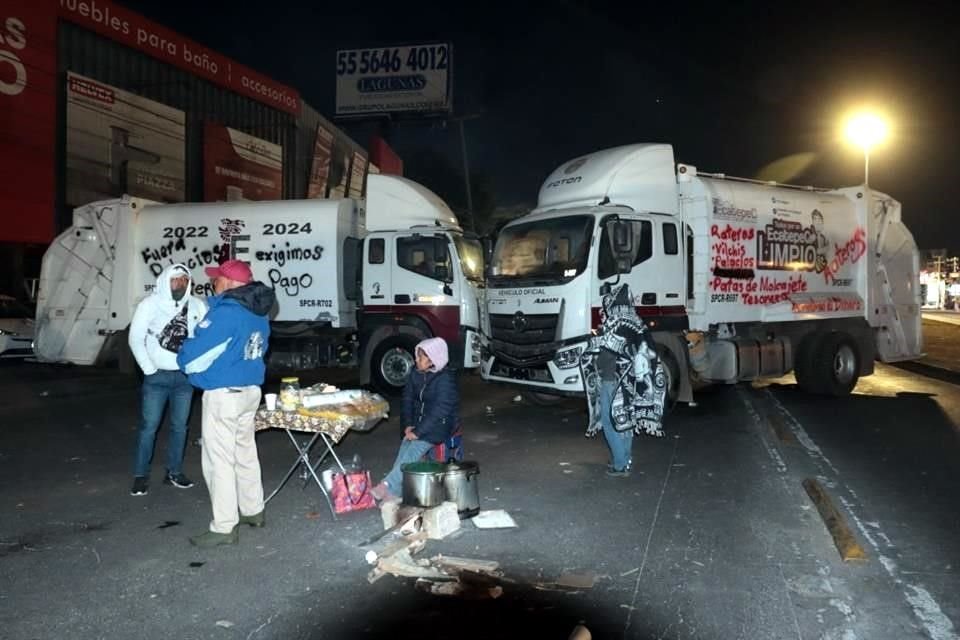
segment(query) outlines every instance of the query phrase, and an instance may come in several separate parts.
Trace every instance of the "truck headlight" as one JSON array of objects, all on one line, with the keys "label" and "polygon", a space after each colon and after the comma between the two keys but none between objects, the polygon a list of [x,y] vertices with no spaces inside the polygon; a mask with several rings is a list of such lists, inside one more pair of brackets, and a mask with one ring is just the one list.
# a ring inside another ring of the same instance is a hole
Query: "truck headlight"
[{"label": "truck headlight", "polygon": [[561,369],[569,369],[578,366],[580,358],[584,348],[580,346],[558,352],[553,359],[554,364]]},{"label": "truck headlight", "polygon": [[6,331],[2,329],[0,329],[0,336],[6,336],[19,337],[20,334],[16,332],[10,331]]}]

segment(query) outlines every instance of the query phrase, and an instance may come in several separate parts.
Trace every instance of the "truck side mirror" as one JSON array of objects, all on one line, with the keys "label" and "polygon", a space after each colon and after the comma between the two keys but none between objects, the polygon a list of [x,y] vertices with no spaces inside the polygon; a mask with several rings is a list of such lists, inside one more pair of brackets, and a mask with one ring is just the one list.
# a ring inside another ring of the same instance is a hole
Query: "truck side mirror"
[{"label": "truck side mirror", "polygon": [[617,266],[617,273],[624,274],[631,272],[635,249],[634,225],[630,222],[616,219],[609,221],[606,225],[611,251]]}]

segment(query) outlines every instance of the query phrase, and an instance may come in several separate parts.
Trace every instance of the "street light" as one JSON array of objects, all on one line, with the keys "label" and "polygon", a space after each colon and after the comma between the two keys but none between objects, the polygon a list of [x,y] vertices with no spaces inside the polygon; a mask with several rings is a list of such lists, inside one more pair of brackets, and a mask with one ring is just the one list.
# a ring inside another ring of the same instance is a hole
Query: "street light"
[{"label": "street light", "polygon": [[859,113],[850,118],[847,123],[845,131],[846,139],[863,149],[865,164],[864,186],[869,186],[869,156],[871,148],[883,142],[888,137],[888,125],[881,117],[873,113]]}]

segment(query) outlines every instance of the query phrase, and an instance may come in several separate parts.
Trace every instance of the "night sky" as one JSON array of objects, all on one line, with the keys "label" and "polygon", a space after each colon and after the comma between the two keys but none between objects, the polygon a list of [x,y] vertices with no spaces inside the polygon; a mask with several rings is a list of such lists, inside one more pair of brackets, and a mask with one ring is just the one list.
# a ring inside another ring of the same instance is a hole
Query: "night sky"
[{"label": "night sky", "polygon": [[[832,3],[660,3],[656,4],[571,1],[544,3],[417,3],[361,1],[304,3],[164,2],[121,0],[126,6],[300,91],[304,99],[331,120],[334,111],[335,57],[336,49],[448,40],[453,46],[455,113],[481,115],[465,124],[471,169],[491,181],[498,206],[532,205],[544,176],[564,161],[601,148],[639,142],[671,142],[677,159],[706,171],[824,186],[862,184],[863,156],[839,140],[839,121],[844,111],[862,104],[875,105],[891,115],[894,137],[871,154],[871,185],[902,201],[905,219],[921,247],[960,250],[958,180],[950,163],[958,141],[960,89],[960,26],[946,2],[889,5]],[[390,125],[389,141],[421,180],[452,200],[462,196],[432,183],[422,158],[439,156],[456,171],[461,171],[458,129],[433,122],[400,120]],[[365,145],[374,126],[338,121],[360,143]],[[796,171],[774,176],[761,173],[770,163],[790,157]]]}]

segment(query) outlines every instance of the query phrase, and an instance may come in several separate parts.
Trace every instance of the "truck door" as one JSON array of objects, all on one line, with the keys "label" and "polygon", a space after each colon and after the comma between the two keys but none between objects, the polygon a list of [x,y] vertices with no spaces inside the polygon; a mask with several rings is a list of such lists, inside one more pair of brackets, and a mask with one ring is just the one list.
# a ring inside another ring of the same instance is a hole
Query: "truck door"
[{"label": "truck door", "polygon": [[[663,315],[681,315],[685,313],[684,286],[684,263],[680,248],[680,228],[675,220],[657,216],[630,218],[634,226],[635,252],[632,272],[621,277],[629,285],[639,311],[644,320]],[[616,267],[610,248],[608,233],[604,225],[601,233],[597,267],[598,285],[616,278]],[[595,299],[599,302],[599,288]]]},{"label": "truck door", "polygon": [[459,296],[464,283],[458,280],[448,235],[441,233],[397,233],[395,247],[395,267],[393,275],[392,303],[396,312],[402,312],[404,306],[429,324],[432,333],[449,341],[459,341],[460,311]]},{"label": "truck door", "polygon": [[362,283],[363,289],[363,304],[365,308],[378,307],[393,304],[392,287],[392,248],[383,236],[372,235],[367,238],[365,242]]}]

